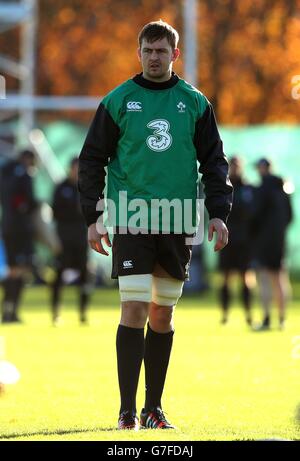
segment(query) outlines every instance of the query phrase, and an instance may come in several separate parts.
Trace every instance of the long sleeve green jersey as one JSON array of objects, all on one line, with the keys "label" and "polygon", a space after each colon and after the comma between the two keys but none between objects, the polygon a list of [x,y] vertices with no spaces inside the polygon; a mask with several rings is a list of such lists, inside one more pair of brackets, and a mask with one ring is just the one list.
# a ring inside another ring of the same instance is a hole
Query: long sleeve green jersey
[{"label": "long sleeve green jersey", "polygon": [[[96,221],[100,213],[96,208],[97,201],[103,197],[105,181],[105,169],[107,165],[107,198],[116,204],[116,225],[127,224],[136,212],[139,203],[148,204],[149,229],[151,227],[150,208],[158,220],[161,231],[160,201],[164,200],[182,207],[182,215],[186,204],[195,203],[197,195],[198,167],[202,177],[206,198],[205,202],[210,218],[218,217],[226,221],[232,203],[232,187],[228,178],[228,165],[223,149],[212,107],[206,97],[198,90],[175,74],[166,82],[157,83],[145,79],[140,74],[120,85],[104,97],[99,106],[89,131],[80,155],[79,186],[83,211],[88,225]],[[192,221],[195,225],[195,216],[196,208],[191,206]],[[171,232],[175,229],[171,218]],[[125,203],[129,204],[125,212]]]}]

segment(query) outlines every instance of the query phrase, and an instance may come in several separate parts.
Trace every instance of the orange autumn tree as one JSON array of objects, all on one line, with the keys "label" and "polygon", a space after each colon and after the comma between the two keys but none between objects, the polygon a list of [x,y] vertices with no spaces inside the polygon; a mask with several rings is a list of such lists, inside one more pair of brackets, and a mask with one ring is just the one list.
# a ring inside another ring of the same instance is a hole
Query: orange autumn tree
[{"label": "orange autumn tree", "polygon": [[199,34],[200,38],[199,75],[200,84],[212,101],[220,121],[229,124],[242,124],[284,122],[296,123],[299,119],[299,103],[291,98],[291,77],[300,73],[299,55],[300,45],[300,0],[242,0],[208,0],[200,2],[200,11]]},{"label": "orange autumn tree", "polygon": [[[300,46],[300,0],[198,0],[199,13],[198,28],[199,45],[198,66],[198,86],[213,103],[220,123],[233,124],[288,122],[297,123],[299,118],[299,102],[291,98],[291,77],[300,74],[299,54]],[[140,67],[136,57],[138,31],[146,22],[161,18],[173,24],[181,33],[182,56],[175,66],[175,70],[182,75],[184,55],[182,20],[182,0],[39,0],[39,21],[37,41],[37,67],[36,84],[37,94],[58,95],[102,95],[138,71]],[[0,36],[0,52],[17,55],[17,30]],[[56,116],[64,115],[79,121],[86,121],[91,115],[70,112]],[[9,88],[15,89],[17,84],[13,79],[8,79]]]},{"label": "orange autumn tree", "polygon": [[141,27],[147,22],[162,17],[166,20],[176,24],[177,9],[168,1],[140,1],[102,0],[98,2],[94,0],[57,0],[53,2],[41,2],[40,15],[38,58],[39,62],[38,81],[38,92],[62,95],[82,94],[87,95],[102,95],[135,73],[139,71],[140,67],[137,58],[137,35]]}]

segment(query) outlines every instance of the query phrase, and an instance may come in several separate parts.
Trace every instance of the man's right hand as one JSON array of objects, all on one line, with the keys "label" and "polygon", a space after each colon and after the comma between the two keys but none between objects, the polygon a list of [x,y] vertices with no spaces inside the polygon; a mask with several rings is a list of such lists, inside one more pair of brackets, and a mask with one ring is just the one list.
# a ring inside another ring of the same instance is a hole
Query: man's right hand
[{"label": "man's right hand", "polygon": [[111,248],[111,243],[109,239],[108,233],[104,227],[103,225],[102,228],[102,232],[104,233],[98,233],[96,225],[98,224],[94,223],[88,227],[88,242],[91,248],[92,249],[97,252],[104,255],[108,256],[109,254],[103,247],[102,243],[102,239],[103,239],[107,246]]}]

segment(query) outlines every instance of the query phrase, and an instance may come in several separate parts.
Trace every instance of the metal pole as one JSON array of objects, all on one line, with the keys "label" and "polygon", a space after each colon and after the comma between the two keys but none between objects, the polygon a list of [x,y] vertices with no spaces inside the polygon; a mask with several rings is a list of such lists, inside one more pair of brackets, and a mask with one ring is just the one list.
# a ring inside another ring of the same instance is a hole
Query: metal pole
[{"label": "metal pole", "polygon": [[[36,0],[23,0],[24,6],[30,10],[30,13],[22,25],[21,37],[21,66],[26,69],[25,74],[21,80],[20,89],[20,94],[25,97],[31,97],[34,95],[35,87],[35,80],[36,42],[37,18],[37,4]],[[22,137],[19,140],[20,144],[28,144],[28,138],[30,131],[34,128],[35,122],[35,113],[32,103],[28,108],[20,111],[20,128],[19,135]]]},{"label": "metal pole", "polygon": [[186,80],[193,85],[197,86],[198,81],[197,76],[197,29],[198,15],[197,0],[183,0],[184,2],[183,10],[184,28],[184,75]]}]

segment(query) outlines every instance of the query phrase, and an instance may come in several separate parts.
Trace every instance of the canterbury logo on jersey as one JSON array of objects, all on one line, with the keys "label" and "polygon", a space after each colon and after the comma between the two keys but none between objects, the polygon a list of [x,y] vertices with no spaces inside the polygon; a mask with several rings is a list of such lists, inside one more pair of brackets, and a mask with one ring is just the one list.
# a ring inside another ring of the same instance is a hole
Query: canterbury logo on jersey
[{"label": "canterbury logo on jersey", "polygon": [[123,261],[123,268],[125,269],[129,268],[133,268],[133,265],[132,260],[125,260],[127,261]]},{"label": "canterbury logo on jersey", "polygon": [[137,101],[131,101],[127,102],[127,111],[142,111],[142,103]]}]

